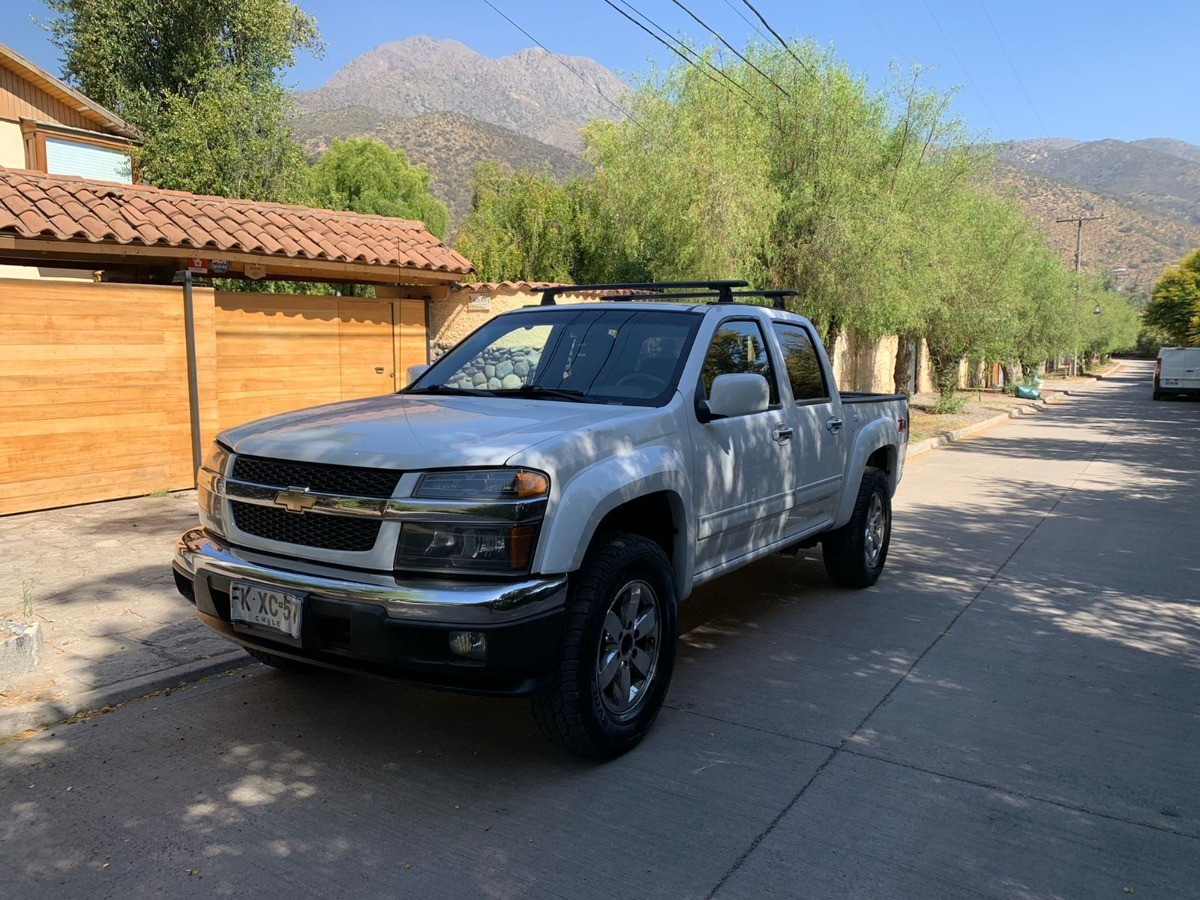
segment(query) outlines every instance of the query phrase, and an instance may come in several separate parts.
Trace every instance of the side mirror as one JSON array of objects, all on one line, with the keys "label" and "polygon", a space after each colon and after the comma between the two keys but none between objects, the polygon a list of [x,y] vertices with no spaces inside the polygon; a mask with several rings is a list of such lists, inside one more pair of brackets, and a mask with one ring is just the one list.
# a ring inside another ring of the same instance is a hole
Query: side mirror
[{"label": "side mirror", "polygon": [[701,420],[706,422],[714,419],[739,416],[764,411],[769,407],[769,386],[765,377],[754,373],[718,375],[713,381],[709,393],[709,399],[700,403]]},{"label": "side mirror", "polygon": [[407,383],[411,384],[431,367],[426,364],[411,365],[407,370]]}]

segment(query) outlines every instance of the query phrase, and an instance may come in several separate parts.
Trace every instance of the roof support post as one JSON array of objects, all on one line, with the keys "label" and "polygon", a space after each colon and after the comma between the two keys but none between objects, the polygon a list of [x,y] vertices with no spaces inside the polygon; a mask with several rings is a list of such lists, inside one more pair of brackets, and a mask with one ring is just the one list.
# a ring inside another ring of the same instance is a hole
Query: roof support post
[{"label": "roof support post", "polygon": [[185,269],[175,273],[173,281],[183,286],[184,316],[191,438],[193,487],[197,484],[197,476],[202,464],[202,457],[198,387],[198,371],[193,298],[193,280],[191,270]]}]

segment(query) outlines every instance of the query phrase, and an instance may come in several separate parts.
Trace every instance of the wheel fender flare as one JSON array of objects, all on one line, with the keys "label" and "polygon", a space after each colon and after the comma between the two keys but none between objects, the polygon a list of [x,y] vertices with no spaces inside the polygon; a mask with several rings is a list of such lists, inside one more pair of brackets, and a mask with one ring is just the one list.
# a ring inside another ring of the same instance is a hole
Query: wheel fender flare
[{"label": "wheel fender flare", "polygon": [[534,571],[545,573],[570,573],[578,570],[599,525],[607,514],[625,503],[651,494],[666,492],[671,501],[675,530],[673,567],[680,600],[687,593],[691,580],[681,576],[692,571],[694,550],[689,532],[691,504],[686,474],[686,463],[681,453],[668,446],[637,448],[631,453],[601,460],[580,471],[564,485],[553,485],[551,501],[535,553]]},{"label": "wheel fender flare", "polygon": [[896,424],[891,418],[878,418],[865,426],[857,433],[849,454],[841,499],[837,511],[834,527],[840,527],[850,520],[870,455],[885,447],[889,454],[889,465],[886,474],[889,498],[895,493],[899,471],[896,458],[897,448],[900,443]]}]

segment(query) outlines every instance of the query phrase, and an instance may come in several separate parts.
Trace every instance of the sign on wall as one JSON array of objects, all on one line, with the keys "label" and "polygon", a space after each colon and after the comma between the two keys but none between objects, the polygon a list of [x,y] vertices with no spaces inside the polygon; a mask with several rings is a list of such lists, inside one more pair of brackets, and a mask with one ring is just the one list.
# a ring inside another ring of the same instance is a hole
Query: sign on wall
[{"label": "sign on wall", "polygon": [[467,309],[471,311],[490,311],[490,294],[484,293],[474,293],[469,295],[469,297]]}]

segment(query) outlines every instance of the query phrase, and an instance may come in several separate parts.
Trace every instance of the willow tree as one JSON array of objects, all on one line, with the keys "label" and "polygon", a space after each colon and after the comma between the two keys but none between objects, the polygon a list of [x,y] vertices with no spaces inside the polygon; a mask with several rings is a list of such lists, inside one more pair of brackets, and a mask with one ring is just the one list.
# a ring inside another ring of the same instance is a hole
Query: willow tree
[{"label": "willow tree", "polygon": [[375,138],[350,138],[334,141],[313,167],[311,193],[314,202],[324,207],[421,221],[429,232],[441,239],[445,238],[450,221],[446,205],[430,194],[431,175],[425,165],[412,165],[403,149],[393,149]]},{"label": "willow tree", "polygon": [[540,281],[571,281],[576,245],[571,203],[565,187],[544,174],[528,172],[507,175],[497,163],[486,163],[477,167],[473,175],[471,211],[459,225],[455,248],[472,260],[480,277],[489,281],[521,280]]},{"label": "willow tree", "polygon": [[594,124],[584,135],[617,242],[661,278],[743,277],[758,285],[799,290],[794,308],[813,319],[830,347],[844,328],[874,336],[918,329],[929,301],[925,266],[931,238],[925,219],[936,214],[940,196],[964,183],[981,165],[974,155],[961,150],[966,143],[959,125],[947,116],[948,96],[920,90],[916,74],[900,79],[887,91],[876,92],[830,55],[806,43],[786,47],[754,45],[739,60],[720,63],[713,52],[699,54],[703,64],[678,66],[646,76],[629,102],[633,122]]}]

